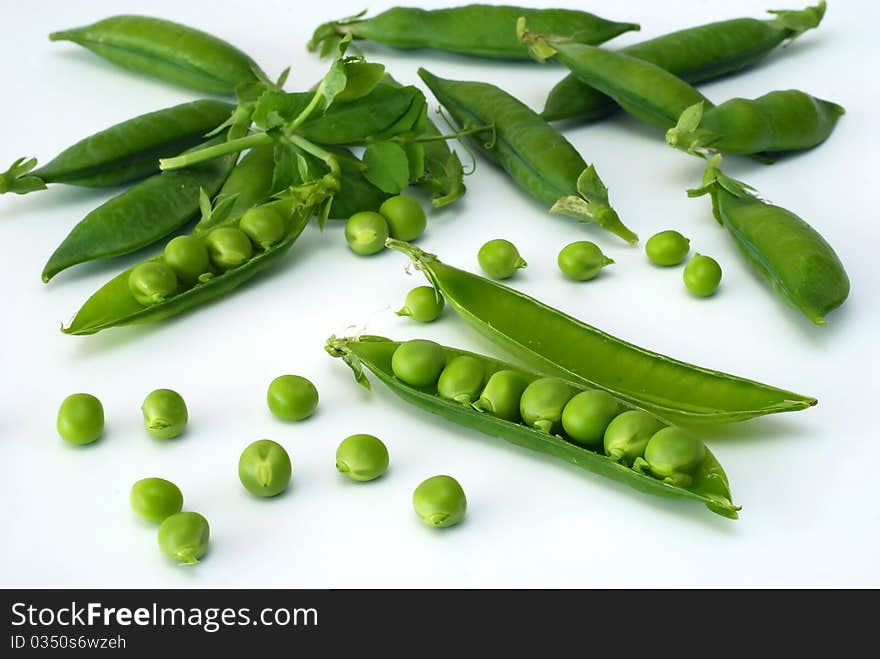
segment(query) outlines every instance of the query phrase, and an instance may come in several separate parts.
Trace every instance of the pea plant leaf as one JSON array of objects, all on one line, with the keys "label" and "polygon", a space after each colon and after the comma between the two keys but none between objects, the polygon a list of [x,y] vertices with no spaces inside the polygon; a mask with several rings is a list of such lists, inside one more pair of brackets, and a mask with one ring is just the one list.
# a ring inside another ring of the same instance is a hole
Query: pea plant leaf
[{"label": "pea plant leaf", "polygon": [[408,160],[409,172],[409,182],[414,183],[422,179],[425,175],[425,168],[426,162],[424,145],[420,143],[405,143],[403,147]]},{"label": "pea plant leaf", "polygon": [[337,51],[337,55],[326,74],[319,85],[319,91],[321,95],[321,101],[322,109],[325,110],[330,107],[337,95],[345,89],[347,82],[345,53],[351,41],[351,35],[347,35],[340,40]]},{"label": "pea plant leaf", "polygon": [[371,183],[384,192],[391,194],[398,194],[405,188],[409,181],[410,167],[406,151],[399,144],[392,142],[378,142],[367,147],[363,156],[363,162],[366,167],[364,177]]},{"label": "pea plant leaf", "polygon": [[263,130],[267,131],[283,125],[300,114],[308,105],[311,95],[307,93],[287,93],[277,90],[271,90],[263,93],[259,98],[253,111],[253,121],[256,126]]},{"label": "pea plant leaf", "polygon": [[344,64],[346,76],[345,88],[337,94],[335,101],[341,103],[346,103],[354,101],[367,95],[379,84],[385,73],[385,68],[384,64],[361,61],[351,61]]},{"label": "pea plant leaf", "polygon": [[273,173],[272,191],[278,191],[286,190],[297,181],[297,155],[289,144],[282,142],[276,142],[274,146],[274,161],[275,165]]}]

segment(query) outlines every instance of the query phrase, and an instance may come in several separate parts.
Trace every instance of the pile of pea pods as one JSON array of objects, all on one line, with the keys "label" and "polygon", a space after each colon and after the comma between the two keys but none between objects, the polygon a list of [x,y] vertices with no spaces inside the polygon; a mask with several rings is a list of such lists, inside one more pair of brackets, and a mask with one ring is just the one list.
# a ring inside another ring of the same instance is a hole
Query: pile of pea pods
[{"label": "pile of pea pods", "polygon": [[[652,127],[669,146],[706,162],[703,178],[687,195],[710,196],[713,214],[771,290],[818,325],[849,296],[849,278],[833,248],[807,222],[721,171],[723,153],[767,164],[818,146],[831,137],[844,108],[796,89],[774,90],[754,99],[734,98],[715,104],[693,85],[744,70],[821,25],[825,1],[803,9],[772,11],[767,19],[741,18],[694,26],[615,50],[602,44],[641,26],[576,10],[477,5],[431,10],[396,7],[371,17],[363,14],[318,25],[307,47],[330,60],[323,79],[301,91],[286,91],[288,70],[272,80],[245,52],[211,34],[155,17],[123,15],[50,35],[51,40],[73,42],[124,68],[211,96],[144,114],[82,139],[39,168],[35,158],[19,158],[0,177],[0,193],[28,194],[58,184],[92,187],[129,186],[83,218],[48,258],[41,275],[46,283],[71,267],[157,245],[156,255],[116,275],[89,298],[62,332],[83,336],[126,324],[161,321],[228,294],[284,257],[313,217],[322,228],[329,219],[346,220],[345,239],[358,257],[394,249],[407,255],[429,284],[412,290],[398,314],[428,324],[448,307],[526,368],[423,340],[401,343],[380,337],[329,338],[326,352],[347,362],[360,383],[370,387],[364,368],[405,400],[455,422],[558,457],[653,494],[696,500],[728,519],[738,517],[724,470],[698,437],[700,427],[810,408],[816,398],[688,363],[627,343],[503,284],[527,263],[514,245],[501,237],[484,244],[477,257],[486,278],[448,265],[411,243],[425,231],[428,215],[406,188],[421,188],[436,208],[453,204],[466,193],[465,173],[454,142],[499,168],[535,200],[535,209],[563,215],[632,244],[638,243],[634,219],[619,217],[598,163],[589,163],[551,122],[597,122],[620,109]],[[428,118],[428,102],[420,88],[398,84],[381,63],[366,60],[357,43],[366,41],[412,52],[423,59],[431,49],[471,57],[520,61],[524,67],[554,59],[569,69],[538,113],[509,92],[487,82],[448,79],[421,67],[418,76],[451,118],[446,131]],[[132,504],[147,520],[188,515],[160,536],[160,545],[183,562],[195,562],[208,542],[207,522],[195,513],[181,513],[182,497],[175,485],[150,482],[136,484]],[[646,240],[646,255],[658,267],[683,266],[683,283],[693,295],[711,297],[721,283],[722,267],[710,256],[692,252],[689,239],[671,228]],[[241,482],[254,493],[272,496],[285,489],[291,464],[280,445],[254,445],[242,455]],[[348,438],[337,456],[337,467],[357,480],[375,479],[387,466],[387,450],[370,439]],[[593,241],[568,244],[558,255],[559,269],[572,280],[593,281],[612,262]],[[416,496],[419,515],[434,526],[454,525],[464,515],[464,495],[457,483],[437,482],[424,492],[441,491],[450,503],[439,518],[430,495]],[[87,422],[58,430],[73,443],[88,443],[101,435],[93,400],[64,401]],[[189,224],[189,233],[167,238]]]}]

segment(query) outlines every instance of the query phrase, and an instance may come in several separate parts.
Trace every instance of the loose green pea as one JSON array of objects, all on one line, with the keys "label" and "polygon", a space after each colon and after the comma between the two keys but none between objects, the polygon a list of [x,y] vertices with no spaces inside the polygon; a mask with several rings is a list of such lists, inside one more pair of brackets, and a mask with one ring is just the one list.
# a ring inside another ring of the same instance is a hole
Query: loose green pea
[{"label": "loose green pea", "polygon": [[207,552],[210,534],[210,528],[207,520],[201,514],[194,512],[179,512],[166,518],[161,524],[158,531],[158,541],[160,549],[166,555],[179,561],[183,564],[196,564]]},{"label": "loose green pea", "polygon": [[183,235],[173,238],[166,246],[164,252],[165,263],[173,270],[179,280],[190,285],[195,283],[204,275],[210,272],[210,259],[207,248],[202,240],[192,236]]},{"label": "loose green pea", "polygon": [[180,512],[183,505],[183,496],[180,490],[173,482],[160,478],[152,477],[139,480],[134,483],[130,492],[130,504],[135,513],[145,520],[151,522],[160,523],[170,516]]},{"label": "loose green pea", "polygon": [[162,439],[170,439],[178,436],[183,432],[188,420],[188,411],[184,400],[180,394],[172,390],[166,389],[157,389],[148,394],[142,405],[145,427],[152,436]]},{"label": "loose green pea", "polygon": [[440,397],[466,405],[477,399],[480,394],[484,379],[484,370],[481,362],[474,358],[466,355],[461,355],[451,360],[441,372],[438,382],[438,393]]},{"label": "loose green pea", "polygon": [[606,429],[610,423],[620,411],[620,404],[611,394],[602,390],[587,390],[579,393],[570,399],[563,410],[561,420],[564,432],[571,440],[579,444],[591,447],[601,446]]},{"label": "loose green pea", "polygon": [[466,512],[467,502],[465,494],[461,486],[454,478],[444,475],[438,475],[423,481],[415,490],[413,496],[413,505],[418,516],[426,525],[437,528],[443,528],[453,526],[462,520]]},{"label": "loose green pea", "polygon": [[162,302],[177,291],[178,283],[174,271],[166,264],[156,261],[148,261],[137,266],[131,271],[128,281],[129,290],[140,305],[149,306]]},{"label": "loose green pea", "polygon": [[494,373],[490,376],[479,398],[473,405],[475,409],[505,420],[516,423],[521,420],[520,411],[520,400],[524,391],[529,384],[529,380],[521,373],[511,370],[502,370]]},{"label": "loose green pea", "polygon": [[367,434],[356,434],[346,438],[339,446],[336,453],[336,469],[355,481],[371,481],[383,475],[389,466],[389,456],[387,448],[383,442],[375,436]]},{"label": "loose green pea", "polygon": [[660,266],[672,266],[680,264],[688,254],[690,240],[677,231],[667,230],[658,233],[649,238],[645,245],[646,254],[651,262]]},{"label": "loose green pea", "polygon": [[606,257],[595,243],[588,241],[577,241],[566,246],[559,252],[557,260],[558,266],[565,275],[574,280],[585,281],[595,278],[604,267],[615,262],[611,259]]},{"label": "loose green pea", "polygon": [[71,443],[79,445],[89,444],[97,440],[103,431],[104,425],[104,411],[101,402],[95,397],[86,393],[76,393],[65,398],[60,407],[57,418],[57,431],[62,438]]},{"label": "loose green pea", "polygon": [[395,376],[410,386],[421,388],[434,387],[446,363],[446,356],[444,350],[439,344],[428,340],[414,339],[401,344],[392,355],[392,370]]},{"label": "loose green pea", "polygon": [[661,429],[653,435],[646,445],[644,459],[635,461],[637,468],[647,467],[653,475],[673,485],[680,487],[689,487],[693,481],[692,475],[704,460],[706,453],[704,442],[680,427],[670,426]]},{"label": "loose green pea", "polygon": [[210,232],[205,239],[211,262],[221,270],[229,270],[240,266],[250,260],[253,255],[253,246],[247,235],[239,229],[234,227],[219,227]]},{"label": "loose green pea", "polygon": [[485,243],[478,252],[478,263],[485,274],[493,279],[504,280],[513,276],[517,269],[526,268],[527,264],[521,257],[516,247],[511,242],[504,239],[494,239]]},{"label": "loose green pea", "polygon": [[407,294],[403,308],[396,312],[398,316],[407,316],[418,322],[426,323],[431,322],[437,319],[445,306],[445,302],[442,296],[431,286],[421,286],[413,289]]},{"label": "loose green pea", "polygon": [[522,419],[526,424],[544,432],[557,434],[561,428],[561,420],[563,409],[575,393],[573,387],[564,381],[554,378],[539,378],[528,385],[523,392],[520,402],[520,412]]},{"label": "loose green pea", "polygon": [[417,200],[405,195],[398,195],[385,200],[380,207],[379,213],[386,219],[391,237],[398,240],[411,241],[419,237],[424,231],[427,225],[427,220],[425,212]]},{"label": "loose green pea", "polygon": [[604,453],[614,460],[631,466],[635,460],[644,456],[646,446],[651,437],[664,426],[660,421],[646,412],[639,410],[630,410],[620,414],[611,421],[604,433]]},{"label": "loose green pea", "polygon": [[388,223],[383,216],[375,212],[366,211],[356,213],[349,218],[345,227],[345,238],[350,248],[356,253],[362,255],[371,255],[384,250],[386,239],[390,236]]},{"label": "loose green pea", "polygon": [[291,478],[292,470],[291,460],[285,449],[279,443],[266,439],[261,439],[250,444],[241,454],[238,468],[239,478],[243,486],[252,494],[262,497],[273,497],[285,490]]},{"label": "loose green pea", "polygon": [[314,384],[306,378],[298,375],[284,375],[276,377],[270,384],[267,393],[267,403],[270,410],[275,416],[281,419],[291,421],[298,421],[307,418],[313,414],[319,402],[318,392]]},{"label": "loose green pea", "polygon": [[285,232],[284,219],[278,211],[268,206],[258,206],[245,211],[239,222],[239,229],[256,245],[265,251],[281,241]]},{"label": "loose green pea", "polygon": [[696,254],[685,267],[683,277],[685,285],[692,294],[703,297],[711,296],[717,289],[721,281],[722,273],[720,265],[711,257]]}]

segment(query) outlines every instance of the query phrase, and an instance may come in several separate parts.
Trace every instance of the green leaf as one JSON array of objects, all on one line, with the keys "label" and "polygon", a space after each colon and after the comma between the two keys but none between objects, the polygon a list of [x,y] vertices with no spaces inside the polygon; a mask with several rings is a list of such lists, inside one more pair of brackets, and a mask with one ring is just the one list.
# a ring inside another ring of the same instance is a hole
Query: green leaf
[{"label": "green leaf", "polygon": [[336,97],[336,102],[343,103],[354,101],[367,95],[376,87],[383,77],[385,72],[385,66],[381,64],[361,61],[345,62],[346,82],[345,88]]},{"label": "green leaf", "polygon": [[330,68],[319,86],[322,96],[322,106],[324,110],[330,107],[337,95],[345,89],[347,81],[346,68],[346,64],[344,57],[346,51],[351,41],[351,35],[346,34],[340,41],[338,45],[337,57],[334,60]]},{"label": "green leaf", "polygon": [[405,143],[403,147],[407,156],[409,168],[409,182],[413,183],[422,179],[425,175],[425,149],[423,144],[419,143]]},{"label": "green leaf", "polygon": [[609,200],[607,187],[604,184],[596,171],[595,167],[591,164],[588,168],[583,171],[579,177],[576,184],[577,189],[580,195],[591,202],[599,202],[607,204]]},{"label": "green leaf", "polygon": [[309,93],[287,93],[277,90],[272,90],[263,93],[260,97],[253,112],[253,122],[260,128],[267,131],[282,125],[295,118],[305,109],[311,97]]},{"label": "green leaf", "polygon": [[364,177],[381,190],[390,194],[398,194],[405,188],[409,181],[409,162],[406,152],[400,145],[393,142],[378,142],[367,147],[363,156],[363,161],[366,166]]},{"label": "green leaf", "polygon": [[297,181],[296,174],[297,169],[296,160],[297,155],[289,144],[282,142],[274,144],[274,158],[275,166],[273,174],[272,191],[282,191],[287,189]]}]

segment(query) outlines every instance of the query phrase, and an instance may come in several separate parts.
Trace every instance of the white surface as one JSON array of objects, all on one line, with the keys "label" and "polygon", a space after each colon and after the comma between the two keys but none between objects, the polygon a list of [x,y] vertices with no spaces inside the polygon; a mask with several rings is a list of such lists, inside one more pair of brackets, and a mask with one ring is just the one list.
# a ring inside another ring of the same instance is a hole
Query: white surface
[{"label": "white surface", "polygon": [[[45,259],[76,222],[110,193],[57,187],[40,194],[0,197],[0,279],[3,289],[0,520],[0,586],[165,586],[879,586],[880,509],[876,503],[877,249],[880,237],[876,208],[877,86],[876,4],[835,0],[821,28],[747,73],[702,87],[713,100],[795,86],[845,105],[848,111],[831,140],[817,150],[769,167],[730,157],[727,170],[811,222],[838,251],[854,284],[849,302],[820,329],[780,302],[745,266],[730,238],[711,218],[708,197],[689,201],[683,191],[701,180],[701,163],[665,147],[662,136],[623,116],[565,133],[589,160],[596,163],[622,218],[645,239],[658,230],[675,227],[692,238],[693,248],[718,258],[724,269],[723,287],[714,299],[694,300],[683,288],[680,268],[658,269],[612,236],[545,213],[498,171],[481,161],[463,202],[433,216],[421,244],[454,265],[476,269],[476,249],[487,239],[504,236],[519,245],[530,266],[512,282],[524,291],[622,338],[672,356],[815,395],[821,402],[814,410],[718,429],[709,438],[743,509],[739,522],[724,520],[693,503],[652,498],[558,461],[464,429],[409,406],[378,384],[371,395],[356,384],[346,366],[323,352],[324,339],[354,323],[391,338],[429,337],[447,344],[500,354],[448,311],[432,326],[420,326],[392,314],[421,276],[406,276],[401,254],[358,259],[347,250],[338,222],[321,235],[310,227],[281,266],[224,300],[157,326],[115,329],[87,338],[67,337],[57,330],[95,289],[141,255],[74,268],[45,287],[38,278]],[[326,66],[303,47],[317,23],[357,12],[364,2],[27,2],[8,7],[0,32],[0,61],[4,61],[1,166],[25,154],[47,160],[69,143],[118,121],[192,98],[195,94],[127,73],[70,44],[49,44],[46,33],[123,12],[152,13],[211,31],[249,52],[272,76],[292,64],[291,88],[311,86]],[[157,551],[154,528],[138,521],[127,507],[131,482],[152,474],[170,478],[183,489],[187,508],[205,513],[212,526],[211,552],[195,569],[177,568]],[[494,63],[429,53],[404,54],[368,47],[402,82],[415,82],[419,64],[450,78],[491,80],[538,108],[564,70],[552,65]],[[590,9],[607,17],[641,21],[644,31],[619,38],[617,45],[717,19],[753,15],[777,3],[799,9],[805,1],[592,1]],[[293,488],[275,501],[254,500],[237,482],[237,457],[248,443],[265,436],[285,444],[294,462]],[[411,491],[423,478],[439,473],[455,474],[469,495],[467,523],[442,533],[423,528],[410,508]],[[333,469],[336,445],[351,432],[372,432],[387,441],[393,463],[386,477],[372,484],[352,484]],[[53,428],[59,401],[74,390],[98,394],[109,418],[104,438],[86,449],[63,444]],[[307,375],[321,391],[319,413],[307,422],[289,425],[272,418],[263,399],[269,380],[285,371]],[[142,430],[139,404],[148,391],[163,386],[181,391],[190,406],[191,425],[180,441],[154,441]],[[617,263],[591,284],[565,282],[554,264],[559,248],[576,239],[594,239]]]}]

